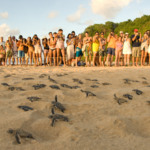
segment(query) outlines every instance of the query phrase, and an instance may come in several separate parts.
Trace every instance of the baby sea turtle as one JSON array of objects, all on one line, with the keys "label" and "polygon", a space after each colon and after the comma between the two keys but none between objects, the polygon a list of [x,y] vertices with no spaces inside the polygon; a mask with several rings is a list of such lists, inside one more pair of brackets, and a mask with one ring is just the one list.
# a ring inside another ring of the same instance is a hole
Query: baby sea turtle
[{"label": "baby sea turtle", "polygon": [[49,81],[53,82],[53,83],[57,84],[57,82],[53,79],[49,77],[51,76],[48,76]]},{"label": "baby sea turtle", "polygon": [[93,88],[98,88],[100,86],[94,85],[90,86]]},{"label": "baby sea turtle", "polygon": [[12,77],[10,76],[12,75],[8,75],[4,76],[4,78]]},{"label": "baby sea turtle", "polygon": [[1,85],[6,86],[11,86],[9,84],[5,83],[1,83]]},{"label": "baby sea turtle", "polygon": [[41,74],[39,77],[39,78],[43,78],[48,75],[45,74]]},{"label": "baby sea turtle", "polygon": [[38,85],[33,85],[34,89],[36,90],[46,87],[46,85],[44,84],[36,84]]},{"label": "baby sea turtle", "polygon": [[95,79],[90,80],[96,82],[99,80]]},{"label": "baby sea turtle", "polygon": [[32,134],[21,129],[13,130],[15,129],[10,129],[9,128],[8,133],[13,135],[14,137],[15,135],[16,141],[19,145],[20,144],[22,143],[21,140],[21,138],[27,139],[25,138],[31,139],[35,139],[32,135]]},{"label": "baby sea turtle", "polygon": [[142,78],[142,79],[147,80],[147,78],[143,77]]},{"label": "baby sea turtle", "polygon": [[143,92],[137,89],[132,90],[135,91],[137,95],[142,95],[143,93]]},{"label": "baby sea turtle", "polygon": [[26,99],[29,99],[31,102],[38,101],[42,98],[36,97],[29,97]]},{"label": "baby sea turtle", "polygon": [[110,85],[112,84],[105,82],[107,83],[102,83],[102,85],[107,86],[105,85]]},{"label": "baby sea turtle", "polygon": [[120,106],[123,102],[124,103],[128,102],[128,101],[122,98],[119,98],[115,95],[117,94],[114,94],[114,98]]},{"label": "baby sea turtle", "polygon": [[147,102],[150,106],[150,101],[148,101]]},{"label": "baby sea turtle", "polygon": [[148,85],[148,82],[147,81],[143,81],[142,84]]},{"label": "baby sea turtle", "polygon": [[19,106],[17,107],[25,111],[33,110],[34,109],[28,106]]},{"label": "baby sea turtle", "polygon": [[24,78],[21,80],[34,80],[34,78]]},{"label": "baby sea turtle", "polygon": [[130,81],[132,80],[128,79],[123,79],[125,84],[131,84]]},{"label": "baby sea turtle", "polygon": [[72,89],[77,89],[81,87],[78,86],[72,86]]},{"label": "baby sea turtle", "polygon": [[79,83],[79,84],[83,84],[83,82],[81,80],[77,79],[73,79],[73,81]]},{"label": "baby sea turtle", "polygon": [[66,84],[61,84],[62,87],[72,89],[72,87]]},{"label": "baby sea turtle", "polygon": [[62,104],[58,102],[57,98],[57,94],[55,97],[55,101],[52,101],[52,105],[57,108],[64,113],[65,109],[65,108]]},{"label": "baby sea turtle", "polygon": [[52,87],[50,88],[60,90],[59,86],[55,85],[51,85],[48,87]]},{"label": "baby sea turtle", "polygon": [[52,126],[54,126],[55,121],[59,120],[68,122],[69,121],[68,117],[64,116],[65,115],[55,114],[53,107],[52,109],[52,115],[51,115],[48,117],[52,119],[51,127]]},{"label": "baby sea turtle", "polygon": [[95,94],[89,91],[85,91],[81,90],[81,92],[86,93],[86,97],[91,96],[97,96]]},{"label": "baby sea turtle", "polygon": [[18,91],[26,91],[21,87],[16,87],[14,88]]},{"label": "baby sea turtle", "polygon": [[128,98],[130,100],[134,99],[133,98],[133,96],[129,94],[124,94],[123,97]]}]

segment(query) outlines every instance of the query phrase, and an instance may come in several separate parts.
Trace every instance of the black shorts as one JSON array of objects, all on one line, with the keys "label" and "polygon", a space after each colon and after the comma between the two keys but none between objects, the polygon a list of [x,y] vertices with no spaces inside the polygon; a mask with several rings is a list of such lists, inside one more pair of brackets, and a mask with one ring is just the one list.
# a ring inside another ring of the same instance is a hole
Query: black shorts
[{"label": "black shorts", "polygon": [[115,56],[115,49],[113,48],[108,48],[107,50],[107,54],[109,54]]}]

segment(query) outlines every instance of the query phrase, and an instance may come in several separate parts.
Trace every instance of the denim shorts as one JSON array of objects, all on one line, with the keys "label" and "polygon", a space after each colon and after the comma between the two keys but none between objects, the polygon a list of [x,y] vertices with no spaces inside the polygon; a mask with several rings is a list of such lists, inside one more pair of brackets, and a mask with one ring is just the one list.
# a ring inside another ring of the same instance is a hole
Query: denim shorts
[{"label": "denim shorts", "polygon": [[113,48],[108,48],[107,50],[107,54],[109,54],[115,56],[115,49]]},{"label": "denim shorts", "polygon": [[25,57],[25,55],[24,51],[18,50],[18,57],[20,58]]}]

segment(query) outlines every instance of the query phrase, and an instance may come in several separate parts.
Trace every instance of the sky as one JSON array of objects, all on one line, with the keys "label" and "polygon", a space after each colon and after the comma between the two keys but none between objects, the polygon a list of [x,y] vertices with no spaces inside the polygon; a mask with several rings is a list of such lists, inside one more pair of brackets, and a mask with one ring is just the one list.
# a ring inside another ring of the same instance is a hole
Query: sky
[{"label": "sky", "polygon": [[104,23],[107,21],[120,22],[125,21],[129,19],[134,20],[134,19],[143,15],[150,15],[150,10],[149,8],[150,4],[150,0],[0,0],[0,36],[5,36],[5,40],[9,35],[13,36],[14,34],[17,38],[21,34],[26,38],[35,34],[37,34],[41,38],[48,35],[49,32],[57,32],[60,27],[64,30],[64,33],[67,37],[67,34],[74,30],[77,34],[81,33],[90,25]]}]

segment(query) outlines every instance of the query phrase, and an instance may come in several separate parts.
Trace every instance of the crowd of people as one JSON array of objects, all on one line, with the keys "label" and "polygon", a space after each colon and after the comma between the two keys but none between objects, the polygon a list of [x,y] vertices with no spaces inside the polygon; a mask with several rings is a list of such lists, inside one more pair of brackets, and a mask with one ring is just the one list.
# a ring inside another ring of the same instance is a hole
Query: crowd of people
[{"label": "crowd of people", "polygon": [[[1,36],[0,41],[0,65],[32,65],[39,66],[43,65],[48,66],[58,66],[62,65],[67,66],[78,66],[82,65],[89,66],[112,66],[112,62],[113,62],[115,58],[115,66],[131,66],[131,61],[133,66],[137,66],[139,65],[144,66],[145,64],[150,65],[150,30],[146,31],[143,36],[138,31],[138,29],[134,29],[134,34],[131,36],[127,33],[124,34],[121,30],[119,35],[113,33],[112,31],[106,39],[104,32],[96,32],[94,36],[90,37],[88,32],[86,32],[83,38],[81,33],[77,37],[74,30],[68,34],[66,42],[67,47],[65,44],[65,37],[62,29],[59,29],[57,34],[55,31],[54,33],[50,32],[49,34],[49,38],[44,37],[42,40],[35,34],[32,38],[28,37],[26,40],[21,34],[18,40],[13,36],[9,36],[7,41],[5,42]],[[44,56],[44,61],[42,61],[42,52]],[[132,61],[131,60],[132,56]]]}]

